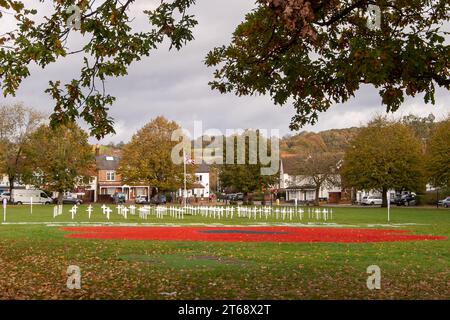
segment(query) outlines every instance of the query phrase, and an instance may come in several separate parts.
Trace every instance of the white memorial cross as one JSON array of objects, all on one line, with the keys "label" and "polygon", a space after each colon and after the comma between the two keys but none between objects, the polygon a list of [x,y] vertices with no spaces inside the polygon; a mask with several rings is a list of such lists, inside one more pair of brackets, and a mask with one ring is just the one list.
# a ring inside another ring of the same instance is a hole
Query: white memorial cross
[{"label": "white memorial cross", "polygon": [[105,216],[106,212],[107,207],[108,208],[104,203],[101,208],[102,210],[102,212]]},{"label": "white memorial cross", "polygon": [[112,212],[112,210],[108,207],[106,207],[105,212],[106,215],[108,220],[110,220],[110,215]]},{"label": "white memorial cross", "polygon": [[142,207],[138,209],[139,213],[139,217],[143,219],[147,219],[147,217],[149,210],[147,206],[143,206],[145,207]]},{"label": "white memorial cross", "polygon": [[92,216],[93,209],[92,205],[89,205],[87,209],[86,210],[88,213],[88,218],[91,219],[91,214]]},{"label": "white memorial cross", "polygon": [[131,215],[135,215],[135,213],[136,207],[133,205],[132,204],[129,208],[130,212]]},{"label": "white memorial cross", "polygon": [[164,208],[163,207],[159,207],[159,205],[156,209],[156,217],[158,218],[162,218],[163,216],[163,212]]},{"label": "white memorial cross", "polygon": [[305,210],[301,209],[299,211],[299,217],[301,221],[303,219],[303,215],[304,211]]},{"label": "white memorial cross", "polygon": [[127,215],[129,211],[130,210],[126,207],[124,207],[121,209],[122,215],[123,215],[125,219],[127,219]]},{"label": "white memorial cross", "polygon": [[70,209],[69,213],[70,211],[72,219],[73,220],[77,212],[78,207],[75,205]]}]

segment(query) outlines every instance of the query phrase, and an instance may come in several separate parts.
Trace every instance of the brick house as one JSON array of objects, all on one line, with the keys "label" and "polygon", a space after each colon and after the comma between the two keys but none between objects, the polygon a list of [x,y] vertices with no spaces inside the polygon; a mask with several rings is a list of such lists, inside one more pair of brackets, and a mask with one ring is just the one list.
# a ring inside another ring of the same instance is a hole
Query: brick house
[{"label": "brick house", "polygon": [[120,155],[99,155],[97,150],[96,155],[97,189],[98,199],[100,202],[105,199],[107,195],[110,196],[117,192],[124,193],[127,201],[132,201],[139,195],[143,195],[148,196],[151,190],[150,186],[138,185],[127,185],[122,183],[121,176],[116,172],[121,158]]}]

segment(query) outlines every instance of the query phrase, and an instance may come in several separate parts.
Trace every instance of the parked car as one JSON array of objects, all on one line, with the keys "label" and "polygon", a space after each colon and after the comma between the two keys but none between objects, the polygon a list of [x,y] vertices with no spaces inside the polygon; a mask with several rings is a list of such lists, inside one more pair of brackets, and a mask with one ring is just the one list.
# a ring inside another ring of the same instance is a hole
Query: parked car
[{"label": "parked car", "polygon": [[[63,204],[71,204],[80,205],[84,202],[82,200],[72,196],[67,196],[63,197]],[[54,198],[54,203],[56,203],[58,202],[58,198]]]},{"label": "parked car", "polygon": [[399,206],[408,206],[415,205],[416,203],[416,198],[415,194],[403,194],[402,196],[397,198],[396,201],[396,205]]},{"label": "parked car", "polygon": [[160,195],[156,195],[150,199],[150,204],[160,205],[162,204],[166,204],[167,200],[166,196],[162,194]]},{"label": "parked car", "polygon": [[361,204],[366,205],[381,205],[382,203],[382,197],[380,196],[367,196],[362,199]]},{"label": "parked car", "polygon": [[447,197],[444,199],[439,201],[438,204],[440,206],[444,206],[442,207],[449,208],[450,206],[450,196],[448,197]]},{"label": "parked car", "polygon": [[135,202],[137,204],[148,204],[148,201],[147,196],[143,195],[138,195],[137,197],[136,195]]},{"label": "parked car", "polygon": [[236,193],[231,193],[226,195],[227,199],[227,200],[232,201],[236,195]]},{"label": "parked car", "polygon": [[112,195],[112,196],[114,203],[119,204],[124,204],[126,201],[126,197],[125,193],[117,192]]},{"label": "parked car", "polygon": [[234,193],[229,195],[229,199],[232,201],[243,201],[244,199],[244,194],[242,193]]},{"label": "parked car", "polygon": [[220,201],[225,201],[227,199],[227,195],[225,193],[221,193],[217,195],[217,200]]},{"label": "parked car", "polygon": [[6,198],[9,203],[10,199],[10,194],[11,196],[10,192],[3,192],[0,196],[0,201],[4,201],[2,200]]}]

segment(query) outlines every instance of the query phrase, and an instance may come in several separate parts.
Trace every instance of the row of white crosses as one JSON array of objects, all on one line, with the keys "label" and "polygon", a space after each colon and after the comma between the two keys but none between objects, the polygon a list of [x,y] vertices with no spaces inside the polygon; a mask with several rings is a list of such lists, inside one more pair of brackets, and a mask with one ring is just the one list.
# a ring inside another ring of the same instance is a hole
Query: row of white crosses
[{"label": "row of white crosses", "polygon": [[[219,219],[233,219],[233,217],[253,219],[263,219],[268,220],[269,216],[279,220],[291,220],[296,219],[303,220],[306,213],[302,208],[288,207],[272,207],[268,206],[256,207],[242,207],[206,206],[185,206],[187,207],[161,206],[154,207],[148,206],[143,206],[138,209],[139,213],[139,218],[147,220],[149,215],[153,215],[159,219],[163,219],[165,215],[177,219],[184,219],[184,215],[200,216],[206,218]],[[325,208],[323,209],[314,209],[308,208],[307,214],[309,219],[322,220],[326,221],[333,219],[333,210]],[[118,208],[118,213],[125,216],[122,209]]]},{"label": "row of white crosses", "polygon": [[[255,207],[207,206],[187,206],[183,207],[167,206],[147,206],[137,207],[133,205],[127,207],[123,205],[116,206],[117,214],[123,216],[124,219],[128,219],[128,214],[135,215],[137,210],[140,219],[147,220],[149,215],[153,215],[158,219],[162,219],[166,216],[176,219],[184,219],[184,215],[200,216],[205,218],[220,219],[246,218],[255,220],[260,219],[268,220],[269,217],[278,220],[302,220],[308,213],[308,219],[328,221],[333,219],[333,209],[323,208],[324,209],[314,208],[308,208],[307,213],[303,208],[293,207],[279,207],[263,206]],[[103,214],[109,221],[113,211],[109,206],[102,205],[101,209]],[[62,214],[62,206],[54,206],[53,218]],[[77,212],[78,208],[75,204],[69,211],[73,220]],[[90,204],[86,210],[90,220],[93,213],[94,209]]]},{"label": "row of white crosses", "polygon": [[[241,207],[205,206],[189,206],[176,209],[169,207],[168,209],[171,213],[174,210],[179,210],[187,214],[195,216],[199,215],[203,217],[217,219],[233,219],[234,215],[239,218],[245,218],[257,220],[258,218],[268,220],[269,217],[273,217],[277,220],[291,220],[296,219],[303,220],[305,213],[304,209],[295,207],[273,207],[269,206],[251,207]],[[331,220],[333,217],[333,212],[332,208],[317,209],[308,208],[308,218],[318,220]],[[172,213],[171,216],[175,216]]]},{"label": "row of white crosses", "polygon": [[[125,206],[121,205],[119,205],[115,208],[117,209],[117,213],[122,216],[123,216],[126,220],[128,216],[128,212],[132,211],[131,210]],[[133,209],[133,213],[134,215],[134,211]]]}]

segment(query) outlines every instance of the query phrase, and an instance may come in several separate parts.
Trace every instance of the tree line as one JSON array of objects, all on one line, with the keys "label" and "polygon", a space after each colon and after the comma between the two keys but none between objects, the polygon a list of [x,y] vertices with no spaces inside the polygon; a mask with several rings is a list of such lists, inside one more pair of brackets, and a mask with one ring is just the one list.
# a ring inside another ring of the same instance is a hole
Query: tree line
[{"label": "tree line", "polygon": [[[375,189],[383,194],[383,205],[387,205],[387,191],[392,189],[422,192],[428,182],[434,187],[450,190],[450,117],[436,124],[431,116],[423,118],[409,115],[397,121],[378,116],[361,129],[342,152],[323,150],[312,151],[308,149],[304,154],[299,154],[295,166],[296,174],[304,177],[314,186],[317,200],[321,188],[328,185],[338,185],[368,190]],[[72,122],[54,127],[48,124],[44,115],[22,104],[0,105],[0,169],[8,178],[11,191],[20,182],[34,185],[49,191],[58,191],[60,202],[64,192],[72,190],[77,186],[87,184],[96,173],[94,151],[88,140],[89,134]],[[121,146],[122,154],[118,172],[126,184],[144,184],[152,186],[160,192],[175,191],[182,187],[184,178],[183,165],[174,163],[171,158],[171,152],[179,142],[171,139],[172,133],[180,128],[179,124],[160,116],[153,119],[134,134],[129,142]],[[256,156],[256,162],[249,161],[252,152],[259,154],[258,150],[250,150],[249,141],[245,140],[245,163],[228,163],[224,157],[219,165],[212,165],[211,170],[220,182],[221,191],[225,190],[244,193],[246,197],[257,191],[267,191],[279,183],[279,173],[268,176],[261,174],[261,159]],[[188,188],[194,183],[195,165],[187,165]],[[257,133],[258,139],[270,144],[272,139],[262,137]],[[236,149],[238,145],[234,143],[229,145]],[[224,137],[224,141],[235,137]]]}]

